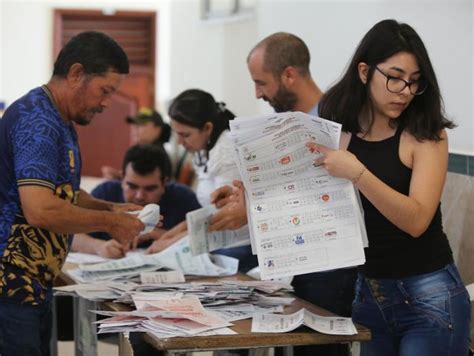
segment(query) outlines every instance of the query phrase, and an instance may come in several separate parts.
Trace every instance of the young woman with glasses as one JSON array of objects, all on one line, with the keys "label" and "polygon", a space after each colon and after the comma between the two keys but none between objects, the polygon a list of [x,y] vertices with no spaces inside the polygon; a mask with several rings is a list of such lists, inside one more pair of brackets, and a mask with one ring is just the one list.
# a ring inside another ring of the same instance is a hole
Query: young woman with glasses
[{"label": "young woman with glasses", "polygon": [[411,26],[391,20],[385,20],[376,24],[362,39],[342,79],[329,89],[320,103],[320,116],[342,123],[341,150],[331,150],[318,144],[308,144],[310,151],[322,153],[315,161],[323,163],[331,175],[352,180],[356,188],[360,191],[370,246],[365,250],[366,264],[360,267],[353,306],[353,320],[371,329],[372,341],[362,344],[361,355],[418,355],[468,355],[470,307],[468,295],[453,261],[452,253],[441,223],[440,200],[447,172],[448,146],[446,130],[455,126],[445,117],[438,82],[423,42]]}]

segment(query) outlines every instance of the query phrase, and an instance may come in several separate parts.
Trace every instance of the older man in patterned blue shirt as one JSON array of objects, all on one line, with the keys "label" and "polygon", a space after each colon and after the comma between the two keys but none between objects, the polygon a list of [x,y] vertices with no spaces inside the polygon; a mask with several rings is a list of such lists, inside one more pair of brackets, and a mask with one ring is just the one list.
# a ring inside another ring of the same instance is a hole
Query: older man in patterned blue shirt
[{"label": "older man in patterned blue shirt", "polygon": [[33,89],[9,107],[0,121],[0,219],[0,356],[27,356],[48,356],[52,325],[51,301],[53,280],[59,272],[69,249],[71,234],[80,232],[105,231],[125,245],[144,228],[143,222],[124,211],[139,208],[133,204],[114,204],[92,198],[79,188],[80,182],[81,161],[74,124],[85,125],[91,122],[95,114],[103,110],[129,70],[128,59],[121,47],[111,38],[99,32],[84,32],[72,38],[61,51],[55,63],[53,75],[47,85]]}]

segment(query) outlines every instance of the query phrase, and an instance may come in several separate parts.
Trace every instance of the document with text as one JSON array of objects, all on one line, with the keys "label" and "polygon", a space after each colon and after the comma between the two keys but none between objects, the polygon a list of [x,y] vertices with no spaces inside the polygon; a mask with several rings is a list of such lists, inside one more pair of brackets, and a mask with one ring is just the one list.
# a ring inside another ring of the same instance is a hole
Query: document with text
[{"label": "document with text", "polygon": [[327,334],[336,335],[352,335],[357,334],[357,331],[351,319],[352,318],[334,317],[326,317],[315,314],[303,308],[292,314],[258,314],[253,317],[252,322],[252,332],[275,332],[273,333],[288,332],[294,330],[301,325],[305,325],[316,331]]},{"label": "document with text", "polygon": [[211,232],[208,230],[209,220],[217,210],[213,204],[205,207],[186,213],[186,218],[188,229],[188,233],[192,255],[195,256],[217,250],[217,249],[235,247],[247,245],[249,244],[249,231],[247,225],[237,230],[233,230],[215,231]]},{"label": "document with text", "polygon": [[353,184],[348,180],[331,176],[323,166],[317,166],[313,163],[318,156],[310,151],[305,145],[309,142],[315,142],[333,149],[338,149],[341,130],[340,124],[299,112],[292,112],[265,116],[256,118],[237,118],[231,122],[231,132],[235,147],[236,158],[246,192],[250,232],[253,249],[258,257],[262,280],[359,265],[365,262],[363,247],[366,243],[366,233],[360,205]]}]

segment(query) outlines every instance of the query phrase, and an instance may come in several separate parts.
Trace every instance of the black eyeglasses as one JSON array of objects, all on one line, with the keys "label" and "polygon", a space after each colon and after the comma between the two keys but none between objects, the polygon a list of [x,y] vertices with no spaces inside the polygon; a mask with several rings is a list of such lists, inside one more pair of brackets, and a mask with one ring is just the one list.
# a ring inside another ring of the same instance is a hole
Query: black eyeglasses
[{"label": "black eyeglasses", "polygon": [[390,76],[385,73],[375,65],[375,69],[387,78],[386,87],[389,92],[396,93],[401,93],[408,85],[409,90],[412,95],[420,95],[424,93],[427,88],[428,84],[422,79],[411,81],[406,81],[403,79]]}]

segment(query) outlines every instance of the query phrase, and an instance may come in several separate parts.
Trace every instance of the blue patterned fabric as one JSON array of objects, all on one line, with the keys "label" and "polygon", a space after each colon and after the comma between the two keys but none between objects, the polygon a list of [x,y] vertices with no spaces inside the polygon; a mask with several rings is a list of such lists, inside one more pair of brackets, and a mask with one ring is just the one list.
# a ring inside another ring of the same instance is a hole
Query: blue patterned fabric
[{"label": "blue patterned fabric", "polygon": [[59,113],[42,88],[36,88],[12,104],[6,111],[0,123],[0,299],[10,302],[25,303],[37,305],[50,300],[52,283],[61,268],[69,248],[71,236],[67,234],[59,234],[29,225],[23,215],[19,194],[19,187],[31,185],[44,187],[50,189],[60,198],[74,203],[79,190],[81,162],[77,142],[77,135],[73,126],[62,119]]}]

